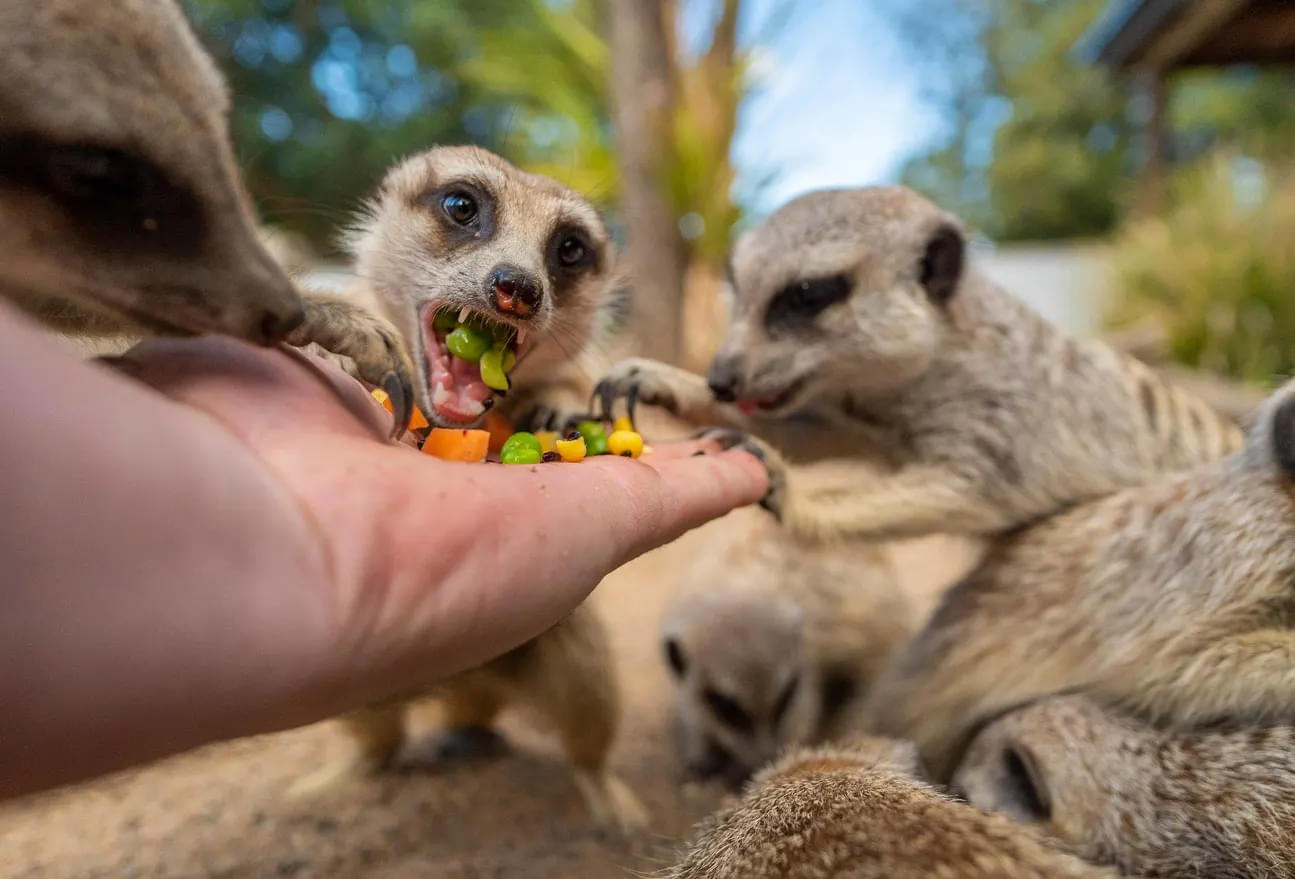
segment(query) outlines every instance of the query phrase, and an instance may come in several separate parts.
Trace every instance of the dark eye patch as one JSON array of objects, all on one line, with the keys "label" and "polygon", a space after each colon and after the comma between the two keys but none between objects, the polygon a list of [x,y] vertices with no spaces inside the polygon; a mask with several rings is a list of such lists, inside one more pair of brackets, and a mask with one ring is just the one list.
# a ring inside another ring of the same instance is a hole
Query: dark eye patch
[{"label": "dark eye patch", "polygon": [[596,268],[599,263],[599,252],[590,235],[580,225],[564,224],[556,228],[550,237],[547,249],[546,259],[547,267],[551,277],[560,284],[562,278],[570,278],[592,268]]},{"label": "dark eye patch", "polygon": [[853,286],[850,278],[844,274],[810,279],[791,284],[779,291],[770,302],[766,314],[766,328],[771,332],[802,329],[808,327],[820,313],[829,307],[845,300],[849,297]]},{"label": "dark eye patch", "polygon": [[726,695],[708,687],[703,690],[703,698],[719,720],[739,732],[749,733],[754,730],[754,724],[749,714],[734,700]]},{"label": "dark eye patch", "polygon": [[495,232],[498,206],[486,188],[470,180],[453,181],[444,181],[420,194],[415,200],[416,204],[429,212],[437,222],[443,233],[443,241],[452,244],[465,244],[489,240]]},{"label": "dark eye patch", "polygon": [[146,156],[115,147],[89,143],[62,143],[37,135],[0,133],[0,183],[35,191],[61,205],[72,228],[84,238],[87,246],[109,257],[115,253],[143,249],[158,249],[182,256],[198,249],[207,227],[201,200],[192,190],[172,179],[166,171]]},{"label": "dark eye patch", "polygon": [[792,677],[783,688],[775,702],[771,716],[771,719],[774,725],[778,724],[786,712],[794,695],[799,683],[799,675],[793,675]]}]

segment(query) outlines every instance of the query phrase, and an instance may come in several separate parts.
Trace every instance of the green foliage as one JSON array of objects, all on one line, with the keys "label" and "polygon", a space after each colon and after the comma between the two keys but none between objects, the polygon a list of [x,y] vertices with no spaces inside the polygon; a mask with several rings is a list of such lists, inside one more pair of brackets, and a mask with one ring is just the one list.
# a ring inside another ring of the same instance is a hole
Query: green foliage
[{"label": "green foliage", "polygon": [[1114,252],[1119,298],[1110,318],[1115,325],[1150,317],[1168,330],[1172,357],[1183,363],[1259,383],[1295,373],[1295,251],[1295,165],[1267,166],[1231,153],[1216,156],[1180,173],[1174,182],[1173,205],[1164,217],[1131,223],[1118,238]]},{"label": "green foliage", "polygon": [[[1130,83],[1081,61],[1072,49],[1105,4],[1103,0],[893,0],[894,14],[933,100],[944,109],[950,124],[944,139],[908,163],[902,179],[960,214],[991,237],[1006,240],[1084,237],[1108,233],[1119,224],[1145,150],[1134,122],[1149,110]],[[1295,132],[1295,77],[1290,72],[1258,74],[1248,69],[1184,74],[1174,79],[1169,99],[1170,157],[1183,162],[1227,144],[1261,156],[1289,143]]]}]

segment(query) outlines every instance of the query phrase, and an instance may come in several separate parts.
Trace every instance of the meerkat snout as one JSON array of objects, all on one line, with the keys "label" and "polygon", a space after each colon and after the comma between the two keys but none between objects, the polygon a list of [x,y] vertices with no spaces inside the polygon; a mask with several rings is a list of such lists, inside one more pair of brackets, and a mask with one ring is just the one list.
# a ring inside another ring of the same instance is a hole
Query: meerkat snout
[{"label": "meerkat snout", "polygon": [[714,397],[721,402],[735,402],[740,388],[741,366],[736,356],[716,356],[709,369],[707,377],[707,383]]},{"label": "meerkat snout", "polygon": [[542,300],[542,285],[533,275],[513,265],[503,264],[494,267],[487,280],[488,293],[496,310],[505,315],[528,320],[533,317]]}]

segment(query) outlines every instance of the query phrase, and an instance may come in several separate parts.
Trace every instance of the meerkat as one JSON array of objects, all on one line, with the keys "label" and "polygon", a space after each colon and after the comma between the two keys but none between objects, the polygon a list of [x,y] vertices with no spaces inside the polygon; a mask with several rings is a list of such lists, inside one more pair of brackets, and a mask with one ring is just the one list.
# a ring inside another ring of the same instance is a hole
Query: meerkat
[{"label": "meerkat", "polygon": [[732,256],[733,316],[707,379],[648,360],[632,359],[615,366],[596,389],[605,409],[618,399],[659,404],[695,424],[734,427],[756,434],[755,448],[770,469],[770,492],[764,503],[787,527],[808,537],[900,537],[939,533],[993,535],[1077,502],[1144,482],[1153,475],[1216,459],[1241,444],[1241,429],[1189,395],[1160,381],[1149,368],[1098,341],[1070,337],[985,277],[966,259],[966,235],[957,219],[905,187],[878,187],[814,192],[793,200],[739,240]]},{"label": "meerkat", "polygon": [[1190,728],[1222,720],[1238,723],[1276,722],[1295,716],[1295,633],[1290,629],[1295,598],[1295,382],[1290,382],[1264,402],[1244,448],[1219,461],[1083,504],[998,540],[977,569],[949,590],[926,626],[887,665],[853,724],[916,742],[936,781],[946,780],[975,729],[1013,707],[1050,695],[1079,690],[1103,705],[1127,709],[1162,727]]},{"label": "meerkat", "polygon": [[1295,877],[1295,730],[1287,726],[1230,731],[1172,734],[1102,708],[1083,697],[1057,697],[1012,712],[985,729],[974,740],[952,783],[971,804],[1036,826],[1087,861],[1115,866],[1123,873],[1149,877],[1207,876],[1222,879],[1270,879]]},{"label": "meerkat", "polygon": [[351,357],[362,377],[392,394],[398,430],[403,431],[412,399],[408,360],[390,325],[342,300],[321,294],[302,295],[260,243],[228,134],[229,99],[225,82],[174,0],[3,0],[0,4],[0,253],[0,294],[58,333],[89,337],[223,333],[258,345],[315,343]]},{"label": "meerkat", "polygon": [[676,684],[676,723],[685,775],[696,781],[718,776],[735,785],[790,746],[819,742],[831,734],[840,708],[866,691],[892,649],[916,631],[929,607],[903,588],[886,547],[860,540],[832,546],[808,545],[764,516],[757,516],[728,546],[689,567],[662,619],[662,653]]},{"label": "meerkat", "polygon": [[[498,397],[475,373],[458,369],[446,349],[445,332],[433,326],[436,311],[446,309],[507,333],[517,362],[507,400],[512,403],[563,372],[599,329],[600,310],[613,292],[614,256],[606,226],[586,199],[549,179],[524,173],[497,156],[476,147],[437,147],[408,159],[391,169],[348,236],[363,288],[351,291],[359,307],[379,308],[399,331],[420,364],[414,373],[417,398],[435,424],[462,427],[477,423]],[[644,823],[646,815],[632,793],[606,766],[619,718],[618,688],[606,631],[592,607],[586,604],[548,632],[483,666],[450,679],[432,691],[446,709],[446,747],[457,752],[481,749],[495,743],[488,727],[508,704],[527,709],[557,729],[580,791],[596,821],[630,830]],[[406,709],[421,693],[408,699],[370,708],[341,719],[354,747],[349,757],[303,779],[293,791],[300,795],[391,764],[404,746]]]},{"label": "meerkat", "polygon": [[882,739],[862,739],[794,750],[755,776],[740,803],[724,808],[703,823],[697,840],[679,864],[664,872],[666,879],[1027,879],[1098,879],[1115,879],[1115,872],[1089,864],[1050,846],[1029,828],[952,800],[914,777],[919,772],[913,749],[905,743]]}]

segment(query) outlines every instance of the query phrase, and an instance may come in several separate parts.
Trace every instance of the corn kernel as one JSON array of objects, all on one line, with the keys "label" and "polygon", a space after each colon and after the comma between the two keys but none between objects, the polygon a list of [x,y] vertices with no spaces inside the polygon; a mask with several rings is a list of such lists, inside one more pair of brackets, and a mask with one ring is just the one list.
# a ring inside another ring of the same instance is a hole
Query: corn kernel
[{"label": "corn kernel", "polygon": [[609,452],[614,455],[637,458],[643,453],[643,440],[641,435],[631,430],[616,430],[608,437],[607,442]]},{"label": "corn kernel", "polygon": [[552,452],[556,451],[556,443],[558,439],[558,433],[551,431],[536,431],[534,435],[540,444],[540,448],[542,452]]},{"label": "corn kernel", "polygon": [[584,437],[573,431],[574,437],[556,441],[555,445],[557,453],[561,456],[562,460],[568,462],[580,462],[586,455],[586,445]]},{"label": "corn kernel", "polygon": [[634,427],[632,420],[627,416],[621,416],[614,421],[613,428],[613,432],[623,431],[634,432]]}]

